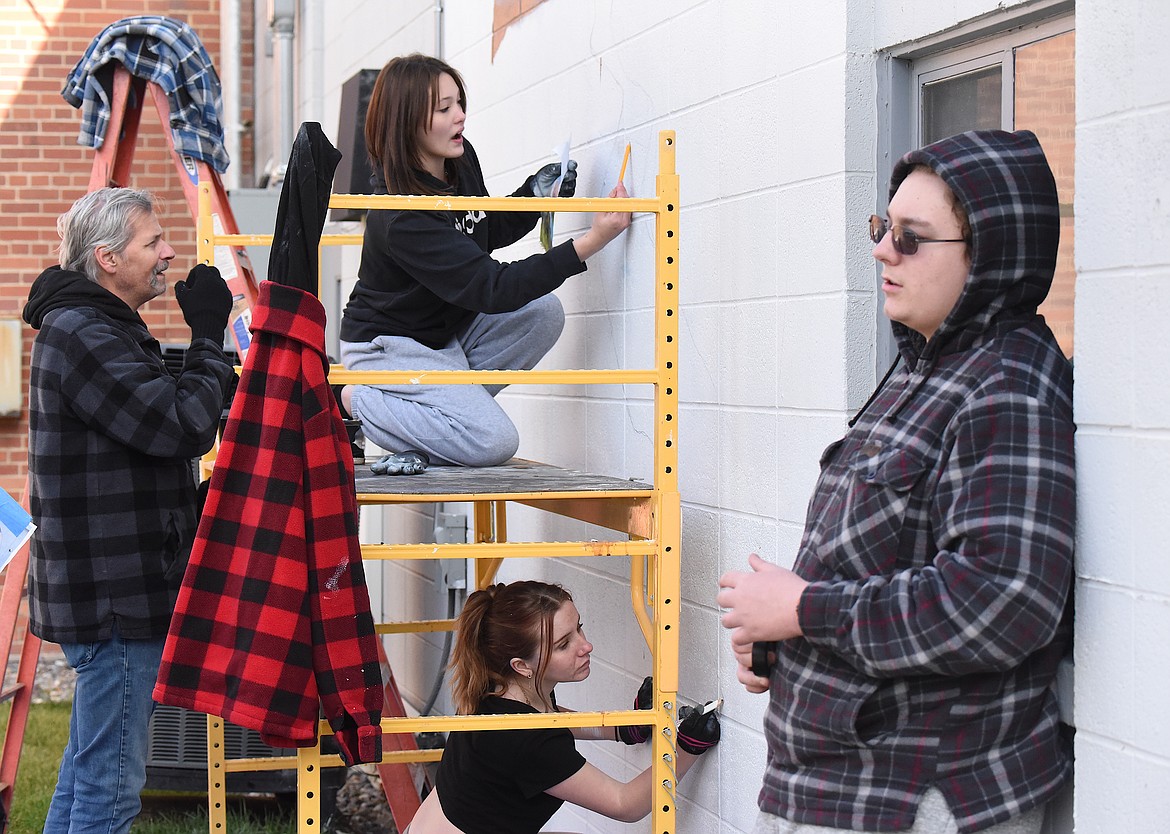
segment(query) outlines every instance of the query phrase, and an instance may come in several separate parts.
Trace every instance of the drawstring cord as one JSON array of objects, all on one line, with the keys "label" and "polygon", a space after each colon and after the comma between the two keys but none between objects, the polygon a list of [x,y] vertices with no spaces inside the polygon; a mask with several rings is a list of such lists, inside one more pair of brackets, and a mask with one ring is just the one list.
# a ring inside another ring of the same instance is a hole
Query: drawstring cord
[{"label": "drawstring cord", "polygon": [[936,363],[929,362],[915,385],[901,396],[893,408],[884,418],[887,422],[891,423],[895,422],[903,409],[922,389],[926,384],[930,377]]},{"label": "drawstring cord", "polygon": [[878,396],[897,367],[902,358],[899,354],[895,359],[883,377],[862,407],[847,423],[848,428],[852,428]]}]

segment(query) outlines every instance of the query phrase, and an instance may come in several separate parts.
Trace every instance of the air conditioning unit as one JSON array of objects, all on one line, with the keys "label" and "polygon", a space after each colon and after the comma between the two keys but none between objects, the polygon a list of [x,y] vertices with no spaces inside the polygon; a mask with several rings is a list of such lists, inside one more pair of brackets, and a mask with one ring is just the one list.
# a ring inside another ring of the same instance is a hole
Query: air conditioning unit
[{"label": "air conditioning unit", "polygon": [[[146,790],[190,792],[206,792],[208,783],[207,760],[207,715],[166,704],[156,705],[150,721]],[[295,804],[297,793],[297,775],[294,759],[290,770],[243,771],[226,773],[226,791],[233,794],[250,793],[274,794],[280,800]],[[224,754],[227,759],[290,756],[291,750],[273,748],[264,743],[257,732],[224,722]],[[336,795],[348,775],[345,767],[328,767],[321,770],[321,819],[328,820],[333,812]],[[336,742],[328,736],[322,740],[323,753],[337,753]]]}]

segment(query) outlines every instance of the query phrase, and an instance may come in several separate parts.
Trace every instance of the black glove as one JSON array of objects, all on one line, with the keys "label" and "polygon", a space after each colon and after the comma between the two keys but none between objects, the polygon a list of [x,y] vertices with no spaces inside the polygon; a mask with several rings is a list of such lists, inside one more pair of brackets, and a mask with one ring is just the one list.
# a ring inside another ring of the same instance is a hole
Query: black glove
[{"label": "black glove", "polygon": [[718,743],[720,738],[720,726],[716,708],[704,714],[702,710],[683,706],[679,711],[681,721],[677,729],[677,745],[683,750],[694,755],[700,755]]},{"label": "black glove", "polygon": [[175,286],[175,295],[184,317],[192,332],[192,339],[209,338],[221,345],[232,306],[232,294],[217,268],[200,263],[190,271],[185,281],[178,281]]},{"label": "black glove", "polygon": [[[653,729],[651,725],[629,725],[616,727],[619,740],[629,745],[641,744],[649,740]],[[652,676],[647,676],[641,684],[634,701],[634,710],[647,710],[653,708],[653,681]]]},{"label": "black glove", "polygon": [[777,659],[779,641],[757,641],[752,644],[751,665],[751,672],[760,678],[769,678],[773,667]]},{"label": "black glove", "polygon": [[[547,164],[537,171],[532,180],[532,190],[535,197],[545,197],[552,196],[552,186],[561,173],[561,166],[559,162]],[[557,196],[562,197],[572,197],[575,192],[577,173],[577,161],[569,160],[567,164],[567,169],[559,189]]]},{"label": "black glove", "polygon": [[385,455],[370,465],[371,473],[375,475],[413,475],[423,473],[430,464],[430,458],[426,453],[418,450],[407,450],[403,452]]}]

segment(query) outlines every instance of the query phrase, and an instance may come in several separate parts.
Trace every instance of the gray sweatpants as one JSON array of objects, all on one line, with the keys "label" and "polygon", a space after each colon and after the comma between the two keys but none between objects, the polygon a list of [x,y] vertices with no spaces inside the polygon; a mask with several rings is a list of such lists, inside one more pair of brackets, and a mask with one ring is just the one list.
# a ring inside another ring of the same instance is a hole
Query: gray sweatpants
[{"label": "gray sweatpants", "polygon": [[[364,435],[379,447],[394,452],[415,449],[426,451],[433,463],[491,467],[509,460],[518,450],[519,438],[514,424],[494,399],[503,385],[406,385],[398,386],[354,386],[350,412],[361,421]],[[511,313],[479,314],[441,349],[434,350],[409,337],[381,336],[367,343],[341,341],[341,361],[347,369],[357,371],[394,370],[529,370],[554,346],[564,326],[564,310],[557,296],[548,294]]]}]

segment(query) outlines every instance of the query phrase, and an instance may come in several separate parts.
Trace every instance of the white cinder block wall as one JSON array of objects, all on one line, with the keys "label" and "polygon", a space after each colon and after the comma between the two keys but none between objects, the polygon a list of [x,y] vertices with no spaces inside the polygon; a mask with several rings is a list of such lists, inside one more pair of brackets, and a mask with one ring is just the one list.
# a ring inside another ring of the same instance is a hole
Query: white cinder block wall
[{"label": "white cinder block wall", "polygon": [[1170,307],[1170,87],[1165,70],[1165,44],[1170,41],[1170,5],[1160,0],[1130,0],[1122,10],[1096,1],[1077,6],[1076,266],[1077,271],[1076,325],[1077,331],[1076,394],[1079,513],[1075,700],[1078,778],[1074,801],[1077,832],[1162,832],[1170,830],[1170,670],[1170,574],[1167,570],[1170,494],[1170,350],[1165,323]]},{"label": "white cinder block wall", "polygon": [[[720,571],[742,567],[751,550],[788,565],[796,548],[818,456],[873,387],[877,360],[874,267],[861,226],[886,195],[878,138],[887,129],[876,82],[884,50],[899,51],[969,21],[1060,2],[1004,3],[988,0],[829,0],[818,5],[741,0],[546,0],[510,26],[492,56],[493,4],[482,0],[301,0],[298,27],[298,106],[335,138],[342,83],[362,68],[378,68],[396,54],[438,51],[464,74],[470,99],[467,133],[479,152],[492,194],[508,194],[567,138],[580,165],[578,195],[603,195],[614,183],[626,141],[634,146],[626,182],[636,196],[654,193],[657,130],[675,129],[681,188],[680,479],[683,502],[683,628],[680,689],[684,701],[724,696],[724,743],[681,784],[680,832],[750,831],[763,762],[762,697],[748,695],[734,680],[732,659],[712,600]],[[1081,535],[1078,554],[1077,745],[1076,833],[1170,831],[1170,730],[1166,721],[1170,581],[1162,565],[1170,490],[1162,466],[1170,461],[1170,348],[1159,336],[1170,300],[1170,96],[1157,48],[1170,39],[1170,9],[1163,0],[1129,0],[1122,5],[1081,2],[1077,22],[1077,400]],[[601,386],[587,389],[517,387],[501,395],[523,434],[520,455],[613,475],[648,478],[652,460],[650,391]],[[565,335],[542,367],[641,367],[651,363],[653,223],[641,216],[626,236],[558,291],[569,315]],[[500,578],[546,577],[574,591],[596,650],[592,677],[558,695],[569,707],[625,707],[650,663],[629,608],[625,560],[518,561],[504,566]],[[388,564],[381,581],[386,618],[443,617],[448,598],[431,566]],[[424,701],[436,674],[440,640],[419,636],[387,641],[399,685],[415,704]],[[509,515],[510,538],[551,540],[610,535],[520,507]],[[624,779],[648,764],[647,751],[596,743],[584,751],[592,762]],[[429,506],[383,518],[385,540],[424,540],[432,524]],[[566,808],[551,827],[584,832],[643,831]],[[357,251],[347,250],[332,263],[344,299],[356,271]],[[562,213],[557,219],[558,240],[582,230],[589,217]],[[517,258],[538,250],[534,234],[504,255]]]}]

